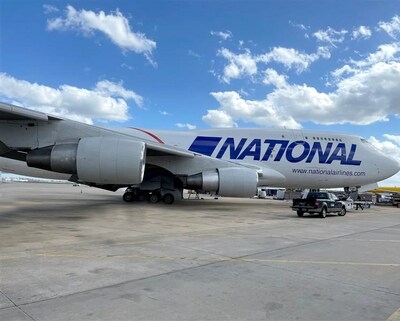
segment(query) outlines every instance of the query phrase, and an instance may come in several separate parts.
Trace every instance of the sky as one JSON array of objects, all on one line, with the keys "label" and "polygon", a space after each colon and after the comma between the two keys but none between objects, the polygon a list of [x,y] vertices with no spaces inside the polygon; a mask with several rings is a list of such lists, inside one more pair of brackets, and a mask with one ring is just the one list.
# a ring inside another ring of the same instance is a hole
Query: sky
[{"label": "sky", "polygon": [[[363,136],[384,152],[400,160],[400,1],[281,1],[200,0],[72,1],[0,0],[0,100],[6,102],[92,124],[110,127],[135,127],[151,129],[188,130],[224,127],[261,128],[297,128],[343,132]],[[384,183],[400,186],[400,174]]]}]

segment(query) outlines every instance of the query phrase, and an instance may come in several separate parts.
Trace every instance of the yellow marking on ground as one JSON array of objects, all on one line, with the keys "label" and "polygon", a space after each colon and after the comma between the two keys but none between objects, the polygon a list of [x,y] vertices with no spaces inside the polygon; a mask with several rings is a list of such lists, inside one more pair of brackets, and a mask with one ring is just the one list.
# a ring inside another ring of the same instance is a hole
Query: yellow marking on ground
[{"label": "yellow marking on ground", "polygon": [[128,255],[99,255],[85,254],[63,253],[42,253],[35,256],[48,257],[61,257],[82,258],[95,259],[93,258],[106,259],[133,259],[156,260],[176,260],[195,261],[234,262],[257,263],[293,264],[327,265],[336,265],[359,266],[384,267],[400,267],[400,263],[382,263],[360,262],[336,261],[324,261],[302,260],[278,259],[255,259],[235,258],[207,257],[163,256]]},{"label": "yellow marking on ground", "polygon": [[400,308],[392,314],[386,321],[400,321]]}]

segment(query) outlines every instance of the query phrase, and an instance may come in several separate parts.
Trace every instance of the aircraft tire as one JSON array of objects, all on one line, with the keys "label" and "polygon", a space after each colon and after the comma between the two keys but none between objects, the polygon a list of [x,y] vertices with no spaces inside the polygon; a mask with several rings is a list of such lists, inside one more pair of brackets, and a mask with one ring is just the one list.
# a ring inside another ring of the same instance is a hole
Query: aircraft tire
[{"label": "aircraft tire", "polygon": [[159,202],[160,200],[160,195],[158,193],[154,193],[150,195],[148,199],[149,201],[149,202],[154,204]]},{"label": "aircraft tire", "polygon": [[163,199],[162,199],[165,204],[172,204],[174,201],[174,196],[170,193],[168,193],[164,195]]},{"label": "aircraft tire", "polygon": [[146,199],[147,198],[145,194],[143,193],[139,193],[137,196],[137,201],[140,202],[144,202]]}]

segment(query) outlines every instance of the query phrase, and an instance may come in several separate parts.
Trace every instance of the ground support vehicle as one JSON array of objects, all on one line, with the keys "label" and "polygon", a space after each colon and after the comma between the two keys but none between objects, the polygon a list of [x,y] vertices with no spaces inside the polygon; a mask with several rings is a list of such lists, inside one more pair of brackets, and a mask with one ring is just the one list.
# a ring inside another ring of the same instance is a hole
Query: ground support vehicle
[{"label": "ground support vehicle", "polygon": [[306,213],[315,214],[319,214],[320,217],[325,218],[328,213],[336,213],[340,216],[346,215],[346,206],[345,202],[339,201],[335,194],[325,192],[309,192],[301,198],[293,199],[293,205],[291,206],[292,210],[296,211],[298,216],[301,217]]}]

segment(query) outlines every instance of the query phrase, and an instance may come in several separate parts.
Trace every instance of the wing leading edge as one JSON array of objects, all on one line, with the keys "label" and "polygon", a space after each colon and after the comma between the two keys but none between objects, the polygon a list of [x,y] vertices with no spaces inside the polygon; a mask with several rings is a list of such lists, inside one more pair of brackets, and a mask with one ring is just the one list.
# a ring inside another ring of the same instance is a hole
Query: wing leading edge
[{"label": "wing leading edge", "polygon": [[0,103],[0,120],[38,120],[42,121],[57,120],[62,120],[62,118],[55,117],[44,113],[39,112],[8,104],[4,103]]}]

